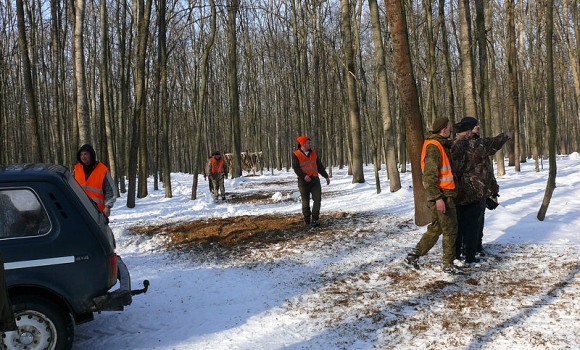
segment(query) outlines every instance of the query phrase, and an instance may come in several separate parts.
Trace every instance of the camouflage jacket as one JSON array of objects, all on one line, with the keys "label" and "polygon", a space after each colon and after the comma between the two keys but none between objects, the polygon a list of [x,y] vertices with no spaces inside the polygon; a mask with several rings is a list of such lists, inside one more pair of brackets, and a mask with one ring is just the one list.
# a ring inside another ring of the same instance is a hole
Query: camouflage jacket
[{"label": "camouflage jacket", "polygon": [[499,187],[496,181],[494,174],[493,166],[489,157],[495,154],[505,143],[508,139],[507,135],[502,133],[495,137],[490,137],[474,139],[466,139],[456,140],[451,148],[451,160],[454,177],[458,193],[456,202],[460,205],[465,205],[479,201],[498,193]]},{"label": "camouflage jacket", "polygon": [[[423,171],[423,182],[426,188],[426,199],[429,201],[434,201],[441,198],[449,197],[453,198],[456,197],[456,190],[444,190],[439,187],[439,173],[442,163],[442,158],[438,147],[434,145],[428,145],[426,149],[425,164]],[[445,149],[450,160],[452,161],[449,150],[453,142],[437,134],[431,134],[426,137],[427,140],[433,139],[438,141]]]}]

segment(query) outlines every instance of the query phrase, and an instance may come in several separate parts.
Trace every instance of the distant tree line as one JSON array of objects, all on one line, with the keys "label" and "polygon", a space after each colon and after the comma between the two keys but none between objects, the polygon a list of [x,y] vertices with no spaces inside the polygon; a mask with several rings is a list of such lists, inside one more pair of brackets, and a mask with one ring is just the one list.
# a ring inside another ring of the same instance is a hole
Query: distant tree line
[{"label": "distant tree line", "polygon": [[[540,168],[541,159],[548,156],[548,115],[554,115],[556,153],[565,154],[579,150],[580,56],[580,6],[577,0],[560,0],[549,9],[544,1],[412,0],[184,0],[19,0],[0,3],[0,163],[29,162],[52,162],[72,166],[79,146],[91,142],[103,162],[109,165],[122,193],[128,190],[128,206],[134,205],[135,197],[147,197],[147,176],[154,176],[156,189],[160,181],[171,198],[170,172],[198,173],[213,150],[232,153],[232,176],[242,176],[241,152],[261,152],[265,169],[289,169],[297,135],[308,135],[329,168],[348,166],[354,182],[364,182],[362,165],[374,163],[378,178],[380,164],[386,164],[392,192],[400,188],[398,173],[407,171],[433,119],[445,115],[455,122],[468,115],[480,120],[485,137],[509,130],[517,135],[496,158],[498,175],[504,174],[504,158],[519,171],[519,164],[532,157]],[[403,82],[396,74],[406,74],[416,91],[416,99],[410,98]],[[396,56],[401,34],[409,41],[406,56]],[[547,82],[553,77],[554,103],[548,103]],[[553,13],[553,30],[547,31],[545,17]],[[553,48],[546,50],[546,33],[552,33]],[[548,57],[554,69],[547,69]]]}]

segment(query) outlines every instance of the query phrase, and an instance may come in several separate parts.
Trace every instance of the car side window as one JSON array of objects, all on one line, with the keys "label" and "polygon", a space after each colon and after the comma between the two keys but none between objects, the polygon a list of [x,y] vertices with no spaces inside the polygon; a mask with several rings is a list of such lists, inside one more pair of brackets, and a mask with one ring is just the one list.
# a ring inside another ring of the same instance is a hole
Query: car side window
[{"label": "car side window", "polygon": [[0,238],[25,237],[44,235],[50,231],[50,221],[44,208],[38,198],[32,190],[24,188],[25,189],[14,189],[0,190]]}]

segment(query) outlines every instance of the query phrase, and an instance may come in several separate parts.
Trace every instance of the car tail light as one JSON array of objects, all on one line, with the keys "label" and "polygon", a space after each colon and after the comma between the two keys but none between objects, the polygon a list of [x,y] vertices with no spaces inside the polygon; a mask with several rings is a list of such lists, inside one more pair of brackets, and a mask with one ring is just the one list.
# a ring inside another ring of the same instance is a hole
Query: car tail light
[{"label": "car tail light", "polygon": [[108,283],[109,287],[110,287],[116,284],[117,278],[118,265],[117,264],[117,256],[118,255],[114,254],[110,256],[110,264],[109,279]]}]

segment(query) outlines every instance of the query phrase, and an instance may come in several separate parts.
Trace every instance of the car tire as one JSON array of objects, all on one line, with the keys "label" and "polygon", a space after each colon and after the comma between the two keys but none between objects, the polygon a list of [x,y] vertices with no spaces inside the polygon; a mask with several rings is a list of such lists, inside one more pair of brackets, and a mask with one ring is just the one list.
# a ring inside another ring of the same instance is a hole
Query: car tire
[{"label": "car tire", "polygon": [[12,299],[16,321],[18,328],[18,333],[15,332],[2,339],[6,349],[30,349],[71,350],[74,337],[74,324],[70,314],[66,312],[51,300],[37,296],[20,296]]}]

